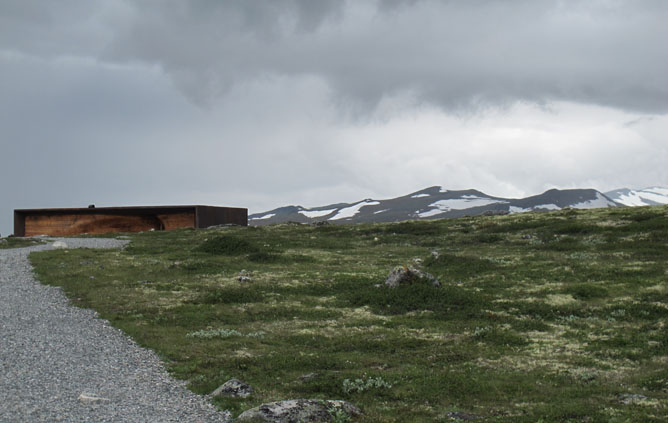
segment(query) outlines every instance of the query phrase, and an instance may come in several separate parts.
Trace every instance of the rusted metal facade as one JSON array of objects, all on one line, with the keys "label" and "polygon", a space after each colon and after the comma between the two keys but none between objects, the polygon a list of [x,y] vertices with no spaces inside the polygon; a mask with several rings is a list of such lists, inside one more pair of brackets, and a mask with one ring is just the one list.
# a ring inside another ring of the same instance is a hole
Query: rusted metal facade
[{"label": "rusted metal facade", "polygon": [[32,236],[39,235],[62,236],[74,235],[86,233],[91,234],[98,234],[114,232],[138,232],[150,230],[170,230],[180,228],[203,228],[223,224],[248,225],[248,211],[244,208],[236,208],[195,205],[181,206],[114,207],[64,208],[40,209],[20,209],[14,210],[14,236]]}]

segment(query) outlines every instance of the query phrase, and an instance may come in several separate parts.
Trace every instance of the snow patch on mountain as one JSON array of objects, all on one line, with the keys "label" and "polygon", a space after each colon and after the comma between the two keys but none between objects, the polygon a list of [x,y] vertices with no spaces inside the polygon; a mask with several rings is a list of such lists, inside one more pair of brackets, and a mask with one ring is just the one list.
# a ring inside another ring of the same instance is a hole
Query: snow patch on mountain
[{"label": "snow patch on mountain", "polygon": [[299,211],[299,213],[309,218],[316,218],[325,216],[330,214],[335,211],[337,210],[335,209],[330,209],[328,210],[303,210]]},{"label": "snow patch on mountain", "polygon": [[542,205],[537,205],[533,207],[528,211],[533,210],[539,209],[544,210],[558,210],[562,209],[558,206],[554,204],[540,204]]},{"label": "snow patch on mountain", "polygon": [[596,193],[596,198],[592,200],[587,201],[578,203],[572,205],[573,208],[580,209],[585,209],[602,208],[613,207],[616,205],[611,201],[600,193]]},{"label": "snow patch on mountain", "polygon": [[606,195],[618,203],[628,206],[642,206],[668,204],[668,189],[661,187],[651,187],[640,190],[620,189],[606,193]]},{"label": "snow patch on mountain", "polygon": [[424,212],[416,211],[417,216],[421,218],[429,217],[441,214],[445,211],[442,210],[437,208],[436,209],[432,209]]},{"label": "snow patch on mountain", "polygon": [[364,200],[366,201],[355,204],[349,207],[344,208],[339,210],[337,214],[328,220],[339,220],[348,218],[352,217],[358,213],[362,207],[373,205],[379,205],[381,202],[375,201]]},{"label": "snow patch on mountain", "polygon": [[269,219],[277,215],[275,213],[271,213],[260,217],[255,217],[248,219],[251,220],[258,220]]},{"label": "snow patch on mountain", "polygon": [[668,197],[668,188],[658,187],[648,187],[650,188],[645,188],[643,191],[660,195]]},{"label": "snow patch on mountain", "polygon": [[464,195],[460,198],[439,200],[439,201],[433,203],[428,207],[435,207],[444,212],[452,210],[462,210],[470,208],[483,206],[500,203],[508,203],[505,201],[500,201],[489,198],[485,198],[472,195]]},{"label": "snow patch on mountain", "polygon": [[529,208],[525,208],[514,206],[510,206],[509,209],[509,211],[511,214],[516,213],[523,213],[528,212],[533,210]]},{"label": "snow patch on mountain", "polygon": [[428,197],[431,195],[424,193],[422,193],[420,194],[413,195],[409,198],[419,198]]}]

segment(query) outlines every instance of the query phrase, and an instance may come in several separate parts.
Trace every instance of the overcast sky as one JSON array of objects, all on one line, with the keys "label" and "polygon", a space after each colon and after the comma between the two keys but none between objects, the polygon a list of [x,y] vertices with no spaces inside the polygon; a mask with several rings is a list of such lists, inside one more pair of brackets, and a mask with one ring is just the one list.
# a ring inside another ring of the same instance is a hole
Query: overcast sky
[{"label": "overcast sky", "polygon": [[0,0],[0,234],[11,233],[13,208],[194,204],[247,207],[252,213],[294,203],[308,207],[368,198],[391,198],[437,184],[449,189],[475,188],[494,196],[520,197],[555,188],[591,187],[604,191],[622,187],[668,186],[668,3],[664,0],[338,0],[62,0],[56,1]]}]

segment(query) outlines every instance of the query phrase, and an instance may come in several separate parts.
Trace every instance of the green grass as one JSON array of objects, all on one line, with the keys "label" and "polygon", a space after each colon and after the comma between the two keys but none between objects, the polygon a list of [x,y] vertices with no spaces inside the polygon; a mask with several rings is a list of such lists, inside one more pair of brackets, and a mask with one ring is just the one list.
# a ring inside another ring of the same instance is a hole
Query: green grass
[{"label": "green grass", "polygon": [[[217,405],[237,413],[266,402],[295,398],[347,399],[365,411],[357,422],[449,422],[449,411],[474,414],[489,422],[666,422],[668,413],[668,206],[541,213],[385,224],[311,226],[295,225],[158,232],[129,235],[132,243],[124,250],[79,250],[39,252],[30,255],[40,281],[62,287],[75,305],[93,308],[140,343],[158,352],[175,377],[187,380],[193,392],[208,393],[233,376],[253,385],[255,393],[247,399],[215,399]],[[440,278],[440,289],[421,282],[391,290],[379,285],[396,265],[416,266]],[[643,394],[648,400],[624,405],[619,395]],[[241,284],[237,278],[243,269],[254,281]],[[319,373],[318,377],[302,380],[307,373]]]},{"label": "green grass", "polygon": [[11,237],[5,238],[0,238],[0,249],[20,248],[43,244],[45,241],[35,238]]}]

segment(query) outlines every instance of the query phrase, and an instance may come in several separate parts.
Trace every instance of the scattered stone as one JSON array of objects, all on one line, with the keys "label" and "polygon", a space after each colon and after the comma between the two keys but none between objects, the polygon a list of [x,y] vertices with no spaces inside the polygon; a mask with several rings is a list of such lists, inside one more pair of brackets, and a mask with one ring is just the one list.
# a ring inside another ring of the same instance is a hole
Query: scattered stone
[{"label": "scattered stone", "polygon": [[0,239],[0,244],[3,244],[8,242],[7,239]]},{"label": "scattered stone", "polygon": [[391,271],[385,282],[386,287],[394,288],[403,284],[411,284],[423,281],[429,282],[435,287],[440,287],[440,282],[432,275],[414,268],[404,266],[400,266]]},{"label": "scattered stone", "polygon": [[374,239],[374,242],[379,242],[379,238],[378,237],[374,237],[373,241]]},{"label": "scattered stone", "polygon": [[253,392],[253,388],[246,383],[235,378],[232,378],[216,389],[212,394],[213,397],[221,396],[239,398],[246,398],[250,396]]},{"label": "scattered stone", "polygon": [[141,280],[140,283],[145,284],[151,284],[154,282],[150,280]]},{"label": "scattered stone", "polygon": [[326,226],[332,224],[328,221],[318,221],[311,224],[314,226]]},{"label": "scattered stone", "polygon": [[448,412],[447,415],[453,419],[457,420],[470,421],[481,419],[483,417],[473,414],[461,412],[453,411],[452,412]]},{"label": "scattered stone", "polygon": [[440,257],[440,253],[438,251],[434,250],[435,251],[431,251],[431,257],[434,259],[438,259]]},{"label": "scattered stone", "polygon": [[79,401],[83,403],[93,404],[102,402],[107,401],[108,401],[108,399],[96,396],[95,394],[83,393],[81,393],[78,398]]},{"label": "scattered stone", "polygon": [[95,278],[95,277],[91,275],[90,277],[89,275],[89,279],[91,280],[94,280]]},{"label": "scattered stone", "polygon": [[523,234],[521,238],[525,240],[529,240],[533,238],[532,235],[528,234],[525,234],[524,236]]},{"label": "scattered stone", "polygon": [[322,375],[319,373],[313,372],[300,376],[299,379],[300,381],[305,382],[307,382],[318,378]]},{"label": "scattered stone", "polygon": [[623,403],[629,405],[629,404],[633,404],[649,399],[646,396],[638,394],[620,394],[619,396],[619,400]]},{"label": "scattered stone", "polygon": [[417,265],[423,264],[421,263],[424,261],[420,258],[413,258],[412,261]]},{"label": "scattered stone", "polygon": [[57,241],[52,244],[52,248],[57,249],[67,249],[68,247],[68,246],[65,242],[61,241]]},{"label": "scattered stone", "polygon": [[361,414],[361,410],[346,401],[320,400],[296,399],[264,404],[244,412],[237,418],[238,422],[288,423],[302,422],[334,422],[333,416],[343,412],[349,416],[356,416]]},{"label": "scattered stone", "polygon": [[237,279],[240,283],[247,283],[252,282],[252,280],[251,273],[248,271],[244,269],[242,270],[241,270]]}]

